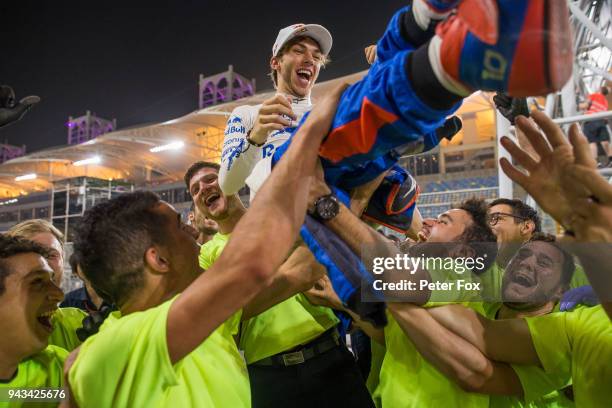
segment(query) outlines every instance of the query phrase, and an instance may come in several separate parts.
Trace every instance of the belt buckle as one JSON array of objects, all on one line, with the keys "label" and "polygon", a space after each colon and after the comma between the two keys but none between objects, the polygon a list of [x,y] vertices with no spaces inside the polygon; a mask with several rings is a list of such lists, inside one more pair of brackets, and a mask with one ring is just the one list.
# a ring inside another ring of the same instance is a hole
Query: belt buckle
[{"label": "belt buckle", "polygon": [[282,355],[283,363],[284,361],[285,366],[289,366],[304,363],[305,361],[304,355],[303,355],[302,351],[298,351],[296,352],[288,353]]}]

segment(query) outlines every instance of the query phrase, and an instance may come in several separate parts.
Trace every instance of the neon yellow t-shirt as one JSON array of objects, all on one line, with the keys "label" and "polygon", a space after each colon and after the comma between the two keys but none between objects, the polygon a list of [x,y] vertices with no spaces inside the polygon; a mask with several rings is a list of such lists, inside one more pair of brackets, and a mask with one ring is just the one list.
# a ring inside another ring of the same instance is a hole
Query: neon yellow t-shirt
[{"label": "neon yellow t-shirt", "polygon": [[231,234],[226,234],[216,233],[211,240],[202,245],[200,249],[199,258],[199,263],[201,268],[205,269],[209,269],[212,265],[217,259],[220,255],[228,241]]},{"label": "neon yellow t-shirt", "polygon": [[[524,394],[524,398],[520,399],[516,397],[495,395],[491,395],[490,400],[490,408],[570,408],[575,406],[573,402],[567,397],[563,391],[564,388],[570,385],[565,378],[557,375],[550,375],[538,366],[510,365],[520,380]],[[500,302],[491,306],[485,305],[486,317],[490,319],[496,319],[498,312],[502,305]]]},{"label": "neon yellow t-shirt", "polygon": [[[337,325],[339,321],[331,309],[312,305],[303,294],[297,294],[274,306],[260,314],[242,323],[242,329],[240,335],[240,348],[244,351],[245,359],[249,364],[309,342],[313,340],[329,329]],[[217,233],[212,239],[201,247],[200,256],[200,265],[206,269],[212,265],[220,255],[228,241],[230,234],[223,234]]]},{"label": "neon yellow t-shirt", "polygon": [[212,333],[202,344],[173,366],[168,353],[166,328],[168,311],[175,298],[154,308],[121,317],[116,311],[102,325],[100,332],[83,343],[78,356],[69,373],[69,379],[73,394],[80,407],[186,407],[195,406],[218,407],[250,407],[250,391],[246,366],[233,340],[230,326],[224,324]]},{"label": "neon yellow t-shirt", "polygon": [[85,317],[87,317],[87,313],[77,308],[69,307],[65,308],[60,308],[54,313],[52,318],[53,330],[49,339],[49,344],[58,346],[67,350],[71,351],[78,347],[81,343],[76,334],[76,330],[82,327],[82,322]]},{"label": "neon yellow t-shirt", "polygon": [[482,283],[481,295],[483,300],[487,302],[500,302],[502,299],[502,284],[504,269],[502,268],[495,262],[491,267],[479,276],[479,278]]},{"label": "neon yellow t-shirt", "polygon": [[274,306],[260,314],[248,320],[243,322],[242,331],[240,339],[240,348],[244,351],[246,360],[249,364],[309,342],[318,337],[327,330],[338,325],[338,319],[329,308],[314,306],[301,294],[297,294]]},{"label": "neon yellow t-shirt", "polygon": [[511,365],[519,379],[523,388],[524,394],[524,400],[517,397],[491,395],[490,408],[570,408],[575,407],[574,402],[567,398],[562,389],[570,385],[559,376],[551,376],[538,367],[534,366]]},{"label": "neon yellow t-shirt", "polygon": [[560,376],[566,380],[572,379],[576,406],[581,407],[592,407],[609,406],[612,399],[612,324],[601,306],[594,307],[580,307],[571,312],[563,312],[525,319],[529,327],[533,343],[545,371],[549,374]]},{"label": "neon yellow t-shirt", "polygon": [[576,288],[581,286],[590,285],[590,283],[585,273],[583,268],[579,265],[576,265],[576,267],[574,271],[574,273],[570,282],[570,289]]},{"label": "neon yellow t-shirt", "polygon": [[424,307],[434,307],[443,305],[470,302],[479,302],[478,311],[481,312],[481,302],[482,297],[481,292],[483,288],[480,276],[473,273],[468,269],[459,274],[453,264],[449,264],[444,268],[440,268],[429,270],[430,282],[435,284],[437,282],[450,285],[447,289],[442,288],[433,290],[431,292],[429,300]]},{"label": "neon yellow t-shirt", "polygon": [[[373,396],[374,400],[379,399],[384,407],[396,407],[400,408],[409,407],[489,407],[489,395],[470,393],[463,390],[453,381],[449,379],[423,357],[417,349],[411,339],[406,335],[390,313],[387,313],[389,322],[384,330],[386,351],[379,376],[380,380],[379,385]],[[450,264],[447,268],[430,270],[430,282],[453,283],[451,290],[436,290],[431,292],[430,300],[424,307],[428,308],[451,304],[462,304],[484,315],[481,302],[467,302],[480,299],[480,290],[467,290],[467,283],[480,283],[479,277],[468,270],[459,274]],[[457,286],[459,281],[463,281],[462,289]]]},{"label": "neon yellow t-shirt", "polygon": [[[219,256],[229,239],[229,234],[216,233],[210,241],[201,246],[199,256],[199,263],[200,267],[206,270],[209,269]],[[237,336],[239,333],[242,314],[242,310],[239,310],[226,321],[222,324],[230,327],[233,336]]]},{"label": "neon yellow t-shirt", "polygon": [[366,383],[366,387],[372,396],[374,404],[377,408],[381,408],[382,404],[380,400],[380,395],[375,392],[379,384],[380,371],[381,369],[386,350],[385,346],[372,339],[371,342],[371,364],[370,369]]},{"label": "neon yellow t-shirt", "polygon": [[384,328],[386,351],[380,373],[380,383],[374,394],[374,398],[380,398],[383,407],[403,408],[408,407],[465,407],[476,408],[489,406],[489,395],[470,393],[463,390],[454,382],[446,377],[432,365],[421,355],[412,342],[392,316],[388,313],[389,324]]},{"label": "neon yellow t-shirt", "polygon": [[[6,383],[0,382],[0,389],[17,388],[58,388],[63,387],[63,365],[66,358],[67,358],[68,352],[62,348],[51,345],[42,351],[23,361],[18,366],[16,376],[10,382]],[[56,406],[60,403],[49,403],[21,402],[16,401],[12,402],[0,402],[0,407],[6,407],[15,408],[24,406],[31,407],[51,407]]]}]

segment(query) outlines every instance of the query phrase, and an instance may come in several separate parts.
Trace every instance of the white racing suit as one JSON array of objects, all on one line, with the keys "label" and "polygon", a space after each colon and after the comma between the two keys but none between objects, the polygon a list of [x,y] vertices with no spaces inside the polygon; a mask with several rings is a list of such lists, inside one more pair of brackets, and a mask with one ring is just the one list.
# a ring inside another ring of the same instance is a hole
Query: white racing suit
[{"label": "white racing suit", "polygon": [[310,98],[292,98],[291,107],[297,118],[291,125],[285,129],[271,132],[263,146],[259,147],[250,144],[246,139],[247,135],[254,127],[261,105],[250,106],[245,104],[234,109],[228,120],[225,131],[221,159],[221,166],[219,174],[219,185],[225,195],[231,195],[237,193],[245,184],[249,186],[251,193],[250,199],[252,200],[254,196],[271,172],[271,160],[276,149],[287,141],[304,114],[312,108]]}]

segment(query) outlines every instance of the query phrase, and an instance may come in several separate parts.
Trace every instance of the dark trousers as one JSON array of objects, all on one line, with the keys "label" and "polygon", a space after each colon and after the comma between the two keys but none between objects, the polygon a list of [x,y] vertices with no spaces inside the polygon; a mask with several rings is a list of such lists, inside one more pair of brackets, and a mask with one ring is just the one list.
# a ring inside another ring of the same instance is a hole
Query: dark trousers
[{"label": "dark trousers", "polygon": [[358,329],[353,331],[350,335],[351,337],[351,346],[356,358],[356,363],[361,373],[363,378],[368,378],[371,367],[372,356],[371,351],[371,340],[363,331]]},{"label": "dark trousers", "polygon": [[303,363],[290,366],[260,366],[252,365],[248,366],[250,379],[252,403],[252,408],[283,408],[287,407],[296,408],[333,408],[356,407],[373,408],[374,404],[352,355],[345,345],[342,344]]}]

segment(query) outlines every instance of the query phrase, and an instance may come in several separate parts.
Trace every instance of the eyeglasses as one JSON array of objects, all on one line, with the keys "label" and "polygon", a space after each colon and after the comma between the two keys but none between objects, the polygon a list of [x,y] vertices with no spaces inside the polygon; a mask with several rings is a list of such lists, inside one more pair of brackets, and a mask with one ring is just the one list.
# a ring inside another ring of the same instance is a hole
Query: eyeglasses
[{"label": "eyeglasses", "polygon": [[500,212],[495,212],[497,213],[493,213],[488,216],[488,222],[490,226],[495,226],[499,221],[505,217],[510,217],[523,221],[527,220],[527,218],[513,215],[513,214],[504,213]]}]

